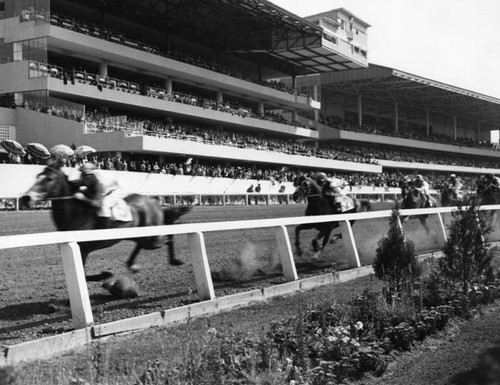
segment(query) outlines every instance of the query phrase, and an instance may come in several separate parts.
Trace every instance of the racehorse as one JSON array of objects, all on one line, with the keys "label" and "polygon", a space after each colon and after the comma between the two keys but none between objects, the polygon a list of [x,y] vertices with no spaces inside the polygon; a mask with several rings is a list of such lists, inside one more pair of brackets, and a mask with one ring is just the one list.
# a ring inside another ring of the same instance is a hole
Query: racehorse
[{"label": "racehorse", "polygon": [[460,199],[458,199],[456,192],[452,189],[450,188],[449,184],[445,182],[441,185],[440,189],[441,193],[440,201],[442,206],[444,207],[457,206],[461,203]]},{"label": "racehorse", "polygon": [[[58,231],[92,230],[97,229],[97,215],[95,210],[88,207],[86,203],[73,197],[76,188],[68,179],[67,175],[62,171],[60,162],[45,168],[37,177],[35,184],[20,198],[21,207],[30,207],[36,202],[42,200],[52,200],[52,218]],[[174,223],[192,208],[188,206],[170,206],[163,209],[156,199],[137,194],[130,194],[124,199],[131,209],[133,220],[128,222],[112,221],[108,228],[121,228],[166,225]],[[183,261],[175,257],[173,235],[166,236],[154,236],[130,239],[137,244],[127,261],[127,266],[132,273],[138,271],[139,267],[136,263],[136,257],[142,249],[150,250],[159,248],[165,244],[169,245],[169,262],[173,265],[181,265]],[[109,247],[121,241],[120,239],[93,241],[78,242],[84,267],[88,256],[91,252]],[[112,272],[103,272],[99,274],[85,277],[89,281],[99,281],[112,277]]]},{"label": "racehorse", "polygon": [[[413,209],[431,207],[438,207],[437,202],[433,198],[429,197],[429,205],[425,207],[425,200],[424,193],[417,189],[410,186],[402,186],[402,192],[403,198],[400,204],[401,209]],[[427,225],[426,220],[428,216],[426,213],[422,215],[410,216],[401,216],[402,223],[414,218],[418,219],[426,231],[427,235],[429,235],[430,231],[429,227]]]},{"label": "racehorse", "polygon": [[[480,179],[477,184],[477,197],[479,198],[481,205],[493,205],[500,204],[500,189],[496,186],[490,183],[488,183],[484,180]],[[496,223],[497,216],[497,212],[495,210],[491,210],[490,214],[491,216],[491,222],[492,224]]]},{"label": "racehorse", "polygon": [[[305,216],[340,214],[341,212],[330,202],[328,198],[323,192],[321,187],[310,177],[303,175],[296,179],[294,183],[296,189],[292,196],[295,202],[298,202],[306,197],[307,203],[307,207],[305,212]],[[303,254],[300,244],[300,231],[314,228],[317,229],[319,232],[312,242],[313,250],[317,252],[324,249],[329,240],[332,230],[339,226],[339,222],[324,222],[322,223],[300,224],[295,228],[295,246],[299,257]],[[368,200],[351,198],[354,204],[353,208],[342,213],[355,213],[358,212],[371,211],[371,205]],[[322,245],[319,247],[319,240],[323,239]],[[355,220],[350,220],[352,225]]]}]

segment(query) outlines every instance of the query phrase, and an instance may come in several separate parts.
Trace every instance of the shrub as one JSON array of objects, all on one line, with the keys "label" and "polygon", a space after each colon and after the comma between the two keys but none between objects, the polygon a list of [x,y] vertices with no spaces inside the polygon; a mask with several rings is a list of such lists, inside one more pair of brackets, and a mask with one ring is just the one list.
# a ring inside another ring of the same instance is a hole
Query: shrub
[{"label": "shrub", "polygon": [[444,277],[447,284],[460,290],[464,301],[472,288],[477,285],[484,285],[493,280],[493,272],[491,264],[492,259],[492,255],[485,241],[486,235],[492,231],[492,227],[488,225],[485,212],[477,210],[477,203],[473,197],[467,201],[468,207],[459,207],[458,210],[452,213],[453,219],[449,227],[449,233],[447,241],[443,249],[444,256],[440,259],[439,266],[439,273]]},{"label": "shrub", "polygon": [[387,236],[379,241],[375,259],[373,265],[376,276],[388,284],[391,293],[399,294],[405,291],[411,292],[414,280],[420,275],[420,269],[415,254],[413,242],[405,238],[403,230],[400,225],[399,214],[398,207],[393,209],[390,221],[390,227]]}]

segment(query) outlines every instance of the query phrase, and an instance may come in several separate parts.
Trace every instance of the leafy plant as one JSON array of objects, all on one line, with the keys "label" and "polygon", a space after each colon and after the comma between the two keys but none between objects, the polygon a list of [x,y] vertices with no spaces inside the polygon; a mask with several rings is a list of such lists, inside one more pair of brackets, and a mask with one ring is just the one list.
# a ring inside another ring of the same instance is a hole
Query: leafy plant
[{"label": "leafy plant", "polygon": [[400,224],[398,207],[393,209],[390,221],[390,227],[386,237],[379,241],[375,259],[373,265],[376,276],[388,284],[391,293],[399,294],[405,291],[411,292],[413,283],[420,274],[420,268],[415,254],[413,242],[405,237],[403,230]]},{"label": "leafy plant", "polygon": [[439,273],[446,278],[447,283],[458,287],[461,291],[463,299],[466,299],[469,292],[474,286],[486,284],[493,279],[493,273],[491,262],[493,257],[485,240],[486,235],[490,233],[492,229],[487,220],[485,212],[477,210],[477,204],[473,197],[466,202],[467,206],[460,206],[457,211],[452,213],[453,219],[449,227],[449,233],[447,241],[443,249],[444,256],[440,259],[439,266]]}]

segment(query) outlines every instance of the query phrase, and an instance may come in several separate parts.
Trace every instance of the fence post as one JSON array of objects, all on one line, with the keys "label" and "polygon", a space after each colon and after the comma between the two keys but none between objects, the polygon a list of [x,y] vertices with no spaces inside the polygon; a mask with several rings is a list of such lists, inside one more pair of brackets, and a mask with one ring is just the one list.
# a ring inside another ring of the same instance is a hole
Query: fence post
[{"label": "fence post", "polygon": [[359,256],[355,242],[350,222],[346,220],[341,222],[340,225],[341,232],[344,243],[345,252],[348,260],[348,268],[357,268],[361,267]]},{"label": "fence post", "polygon": [[286,281],[294,281],[298,279],[295,263],[293,257],[293,253],[287,229],[284,225],[275,228],[275,235],[277,243],[278,251],[284,275]]},{"label": "fence post", "polygon": [[94,323],[93,318],[88,291],[80,249],[76,242],[60,243],[60,249],[69,296],[74,329],[79,329],[84,328]]},{"label": "fence post", "polygon": [[447,237],[446,230],[443,219],[441,213],[437,213],[438,221],[437,225],[436,226],[436,234],[438,246],[441,248],[445,245],[447,241]]},{"label": "fence post", "polygon": [[200,300],[210,300],[215,298],[215,294],[205,246],[204,237],[200,231],[195,233],[189,233],[188,237],[191,253],[192,262],[198,294]]}]

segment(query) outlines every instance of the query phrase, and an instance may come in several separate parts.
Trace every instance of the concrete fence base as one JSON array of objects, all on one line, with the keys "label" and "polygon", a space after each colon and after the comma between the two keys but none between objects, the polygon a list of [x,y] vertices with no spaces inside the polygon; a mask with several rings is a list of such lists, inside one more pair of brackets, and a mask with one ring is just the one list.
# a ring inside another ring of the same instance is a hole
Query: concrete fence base
[{"label": "concrete fence base", "polygon": [[291,295],[313,289],[322,286],[350,281],[373,273],[372,265],[363,267],[307,278],[269,287],[200,302],[181,307],[116,321],[100,325],[96,325],[66,333],[9,346],[3,347],[3,353],[0,357],[0,366],[13,365],[23,362],[52,358],[58,355],[77,350],[95,341],[126,333],[135,332],[152,327],[171,327],[199,317],[208,316],[265,301],[275,297]]}]

